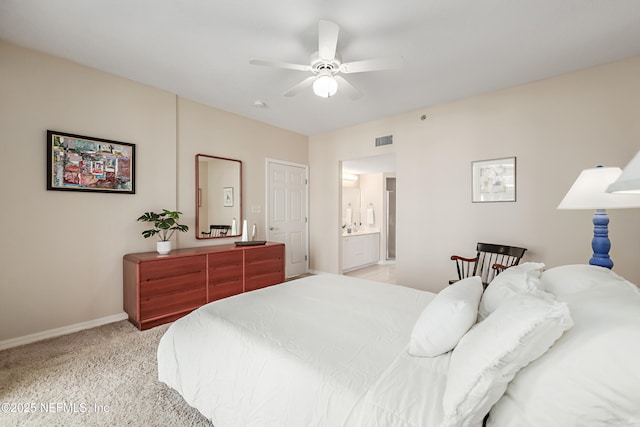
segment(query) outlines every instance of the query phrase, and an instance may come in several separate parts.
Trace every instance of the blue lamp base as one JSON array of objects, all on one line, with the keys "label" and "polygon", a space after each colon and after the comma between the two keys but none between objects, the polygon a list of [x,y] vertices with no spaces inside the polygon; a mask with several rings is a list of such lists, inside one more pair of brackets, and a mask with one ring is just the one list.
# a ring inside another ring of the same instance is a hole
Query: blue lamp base
[{"label": "blue lamp base", "polygon": [[594,229],[594,235],[592,242],[593,255],[588,264],[604,267],[610,269],[612,268],[614,264],[609,255],[611,243],[608,237],[608,227],[609,219],[604,209],[600,209],[595,212],[593,219]]}]

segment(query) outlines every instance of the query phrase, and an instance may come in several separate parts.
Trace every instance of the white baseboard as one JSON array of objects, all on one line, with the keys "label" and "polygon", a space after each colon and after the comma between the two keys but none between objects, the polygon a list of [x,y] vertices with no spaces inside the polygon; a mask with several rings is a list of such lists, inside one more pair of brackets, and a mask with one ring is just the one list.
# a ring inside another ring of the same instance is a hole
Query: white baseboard
[{"label": "white baseboard", "polygon": [[127,319],[128,315],[123,312],[121,313],[92,320],[62,327],[32,334],[7,340],[0,341],[0,350],[4,350],[10,348],[50,338],[56,337],[107,324]]}]

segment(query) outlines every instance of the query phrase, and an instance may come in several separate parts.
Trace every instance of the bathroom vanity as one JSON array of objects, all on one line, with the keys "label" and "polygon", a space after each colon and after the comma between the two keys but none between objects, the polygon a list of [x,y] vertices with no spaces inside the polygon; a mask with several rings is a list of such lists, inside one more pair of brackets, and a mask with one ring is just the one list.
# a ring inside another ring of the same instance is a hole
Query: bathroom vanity
[{"label": "bathroom vanity", "polygon": [[354,270],[375,264],[379,261],[380,255],[380,231],[356,231],[351,233],[343,233],[342,238],[342,268],[343,272]]}]

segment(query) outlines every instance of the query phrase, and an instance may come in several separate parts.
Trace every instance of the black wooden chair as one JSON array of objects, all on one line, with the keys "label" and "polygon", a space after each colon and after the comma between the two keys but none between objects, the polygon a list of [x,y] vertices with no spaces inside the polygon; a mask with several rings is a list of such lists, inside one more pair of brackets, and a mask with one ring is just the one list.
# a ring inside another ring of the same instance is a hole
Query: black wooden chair
[{"label": "black wooden chair", "polygon": [[223,237],[227,236],[230,232],[231,230],[231,226],[229,225],[210,225],[210,231],[208,232],[201,232],[202,236],[205,237]]},{"label": "black wooden chair", "polygon": [[472,258],[467,258],[456,255],[451,256],[451,260],[455,261],[458,275],[458,279],[450,280],[449,285],[457,281],[472,276],[480,276],[485,288],[495,276],[509,267],[517,265],[520,261],[527,249],[525,248],[495,244],[483,243],[478,243],[476,250],[476,257]]}]

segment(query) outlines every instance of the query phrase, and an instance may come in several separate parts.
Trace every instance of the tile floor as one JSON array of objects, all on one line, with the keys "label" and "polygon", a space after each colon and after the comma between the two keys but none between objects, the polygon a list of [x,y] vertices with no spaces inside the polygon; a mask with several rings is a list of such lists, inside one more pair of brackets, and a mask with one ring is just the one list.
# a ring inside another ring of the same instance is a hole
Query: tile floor
[{"label": "tile floor", "polygon": [[378,264],[345,273],[345,275],[383,282],[394,284],[396,284],[396,267],[395,263],[389,263],[387,264]]},{"label": "tile floor", "polygon": [[[379,264],[344,273],[344,275],[378,281],[392,284],[396,284],[396,272],[395,263],[389,263],[387,264]],[[313,273],[306,273],[298,276],[287,278],[286,281],[294,280],[308,276],[313,275]]]}]

